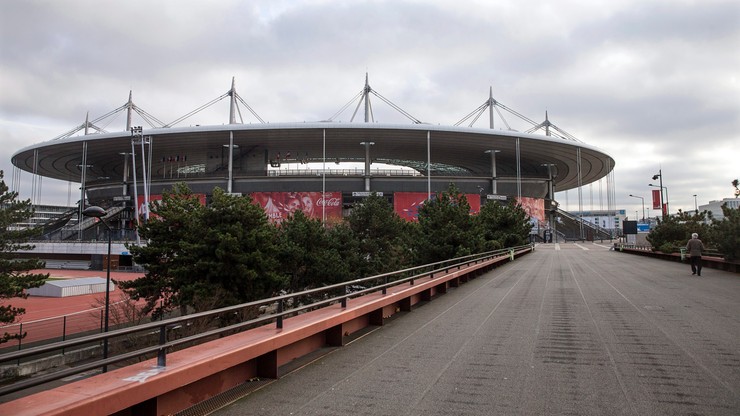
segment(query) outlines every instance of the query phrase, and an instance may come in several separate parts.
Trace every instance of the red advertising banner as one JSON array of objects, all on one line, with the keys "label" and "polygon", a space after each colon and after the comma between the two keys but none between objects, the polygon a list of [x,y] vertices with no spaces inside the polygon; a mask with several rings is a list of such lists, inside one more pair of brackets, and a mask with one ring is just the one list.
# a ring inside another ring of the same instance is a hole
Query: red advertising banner
[{"label": "red advertising banner", "polygon": [[541,223],[547,223],[546,219],[544,207],[544,199],[533,198],[529,197],[522,197],[517,199],[517,202],[521,205],[524,210],[530,217],[530,218],[538,220]]},{"label": "red advertising banner", "polygon": [[327,223],[339,223],[342,219],[342,197],[341,192],[326,192],[322,198],[322,192],[257,192],[251,194],[254,202],[262,207],[265,211],[270,221],[274,223],[280,223],[298,210],[302,211],[308,218],[322,220],[325,211]]},{"label": "red advertising banner", "polygon": [[[145,204],[143,195],[139,195],[137,199],[139,214],[140,217],[147,217],[146,212],[150,210]],[[149,201],[150,205],[156,204],[160,204],[162,199],[162,195],[160,194],[149,195]],[[201,205],[204,206],[206,205],[206,195],[202,193],[193,194],[193,197],[198,199]],[[148,217],[151,219],[152,215],[151,213]]]},{"label": "red advertising banner", "polygon": [[[394,211],[403,219],[409,221],[418,221],[418,209],[427,199],[427,193],[421,192],[396,192],[393,197],[394,203]],[[477,214],[480,210],[480,195],[476,194],[464,194],[470,207],[470,214]],[[436,196],[434,193],[430,196],[435,200]]]},{"label": "red advertising banner", "polygon": [[660,209],[661,205],[660,190],[652,190],[653,209]]}]

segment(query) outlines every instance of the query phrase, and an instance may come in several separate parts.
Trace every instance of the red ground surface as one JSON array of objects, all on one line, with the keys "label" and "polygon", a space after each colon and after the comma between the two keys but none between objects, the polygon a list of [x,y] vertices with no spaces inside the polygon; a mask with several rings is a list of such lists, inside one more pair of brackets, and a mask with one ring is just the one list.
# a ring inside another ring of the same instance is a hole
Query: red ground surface
[{"label": "red ground surface", "polygon": [[[30,296],[26,299],[6,299],[0,304],[26,308],[26,312],[17,318],[15,324],[8,326],[0,326],[0,332],[17,332],[19,323],[23,323],[23,331],[28,333],[23,343],[59,336],[66,330],[66,334],[99,328],[101,315],[104,304],[105,293],[92,294],[58,298],[48,297]],[[45,269],[32,271],[36,273],[48,273],[53,278],[106,277],[106,271],[74,270]],[[141,277],[144,273],[111,272],[111,280],[131,280]],[[110,301],[112,305],[121,299],[122,292],[117,288],[110,293]],[[68,316],[65,329],[63,316]]]}]

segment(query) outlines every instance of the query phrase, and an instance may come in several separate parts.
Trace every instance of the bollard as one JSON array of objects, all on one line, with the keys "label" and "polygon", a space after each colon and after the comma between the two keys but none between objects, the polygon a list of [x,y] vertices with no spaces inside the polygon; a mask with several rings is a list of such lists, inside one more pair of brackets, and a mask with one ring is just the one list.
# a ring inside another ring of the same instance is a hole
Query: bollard
[{"label": "bollard", "polygon": [[512,248],[510,251],[510,259],[512,262],[515,258],[514,255],[514,251]]}]

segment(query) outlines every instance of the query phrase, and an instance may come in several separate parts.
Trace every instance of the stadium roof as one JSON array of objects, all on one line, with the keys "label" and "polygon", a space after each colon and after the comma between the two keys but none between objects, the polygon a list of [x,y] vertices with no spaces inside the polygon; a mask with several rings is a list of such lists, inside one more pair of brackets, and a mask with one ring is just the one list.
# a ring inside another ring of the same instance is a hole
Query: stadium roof
[{"label": "stadium roof", "polygon": [[[517,140],[519,144],[519,171],[522,178],[547,178],[547,164],[553,164],[554,183],[558,192],[600,180],[614,168],[614,160],[605,153],[584,143],[556,137],[511,131],[423,124],[404,125],[372,123],[307,122],[296,123],[235,124],[145,129],[142,135],[151,140],[152,177],[156,178],[164,174],[167,167],[158,161],[169,161],[173,156],[182,161],[181,166],[209,166],[209,159],[222,158],[232,133],[234,143],[242,157],[251,157],[260,163],[277,158],[284,163],[313,162],[364,162],[366,148],[360,143],[371,142],[370,154],[373,162],[409,167],[425,175],[428,159],[432,176],[469,176],[492,177],[491,149],[495,151],[497,177],[517,177]],[[21,169],[47,177],[68,181],[80,182],[84,142],[86,147],[87,182],[119,183],[124,174],[125,156],[132,153],[132,136],[130,132],[118,132],[69,137],[35,144],[18,151],[13,157],[13,163]],[[578,173],[579,157],[581,162],[580,182]]]}]

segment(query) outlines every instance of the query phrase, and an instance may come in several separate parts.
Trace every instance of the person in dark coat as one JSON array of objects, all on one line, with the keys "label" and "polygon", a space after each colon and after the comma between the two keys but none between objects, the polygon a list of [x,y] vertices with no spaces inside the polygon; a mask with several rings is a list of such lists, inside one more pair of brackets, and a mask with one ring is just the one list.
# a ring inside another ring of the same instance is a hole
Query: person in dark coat
[{"label": "person in dark coat", "polygon": [[698,233],[693,233],[691,238],[688,242],[686,248],[689,254],[692,273],[694,275],[701,276],[702,263],[701,260],[701,255],[704,248],[702,241],[698,237]]}]

